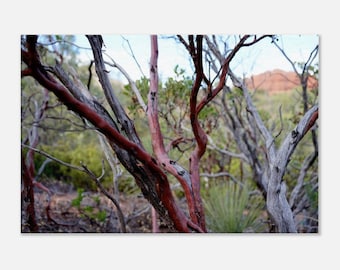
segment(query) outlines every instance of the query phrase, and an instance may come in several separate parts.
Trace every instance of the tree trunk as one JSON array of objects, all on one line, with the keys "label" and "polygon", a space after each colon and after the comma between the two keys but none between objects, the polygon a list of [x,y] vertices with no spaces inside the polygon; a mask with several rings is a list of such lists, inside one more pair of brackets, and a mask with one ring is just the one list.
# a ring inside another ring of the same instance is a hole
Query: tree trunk
[{"label": "tree trunk", "polygon": [[278,232],[291,232],[296,233],[297,231],[293,216],[292,210],[287,200],[286,193],[286,186],[283,177],[290,158],[299,142],[314,124],[318,117],[318,106],[316,105],[310,109],[300,121],[296,127],[285,139],[276,155],[275,160],[270,164],[271,168],[268,186],[267,199],[267,209],[270,215],[277,227]]}]

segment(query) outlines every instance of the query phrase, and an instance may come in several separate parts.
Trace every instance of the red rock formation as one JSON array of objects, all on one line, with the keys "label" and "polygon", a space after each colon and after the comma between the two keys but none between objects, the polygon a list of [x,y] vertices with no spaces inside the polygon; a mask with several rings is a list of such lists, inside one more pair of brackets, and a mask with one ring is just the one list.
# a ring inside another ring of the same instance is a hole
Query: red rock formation
[{"label": "red rock formation", "polygon": [[[246,79],[246,85],[250,90],[259,89],[271,92],[287,91],[298,88],[300,85],[300,81],[298,77],[295,72],[286,71],[275,69],[276,70],[269,71],[256,75],[251,76],[251,78]],[[318,87],[318,82],[315,78],[311,77],[308,80],[308,89],[312,89]]]}]

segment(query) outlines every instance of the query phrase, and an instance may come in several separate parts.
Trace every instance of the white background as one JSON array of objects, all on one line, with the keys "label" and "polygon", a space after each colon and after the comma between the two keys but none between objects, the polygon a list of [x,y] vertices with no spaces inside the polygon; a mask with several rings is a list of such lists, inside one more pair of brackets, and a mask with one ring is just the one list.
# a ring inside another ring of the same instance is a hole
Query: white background
[{"label": "white background", "polygon": [[[1,72],[1,136],[0,231],[0,269],[189,269],[326,269],[339,269],[339,170],[339,138],[338,134],[339,98],[339,36],[338,31],[339,21],[337,1],[239,1],[166,1],[75,1],[13,1],[2,1],[0,10],[1,30]],[[232,234],[210,235],[187,235],[179,234],[169,235],[75,234],[71,235],[59,234],[20,234],[20,45],[20,34],[60,34],[137,33],[145,34],[154,33],[268,33],[291,33],[320,34],[320,74],[321,78],[320,149],[320,233],[312,235],[238,235]]]}]

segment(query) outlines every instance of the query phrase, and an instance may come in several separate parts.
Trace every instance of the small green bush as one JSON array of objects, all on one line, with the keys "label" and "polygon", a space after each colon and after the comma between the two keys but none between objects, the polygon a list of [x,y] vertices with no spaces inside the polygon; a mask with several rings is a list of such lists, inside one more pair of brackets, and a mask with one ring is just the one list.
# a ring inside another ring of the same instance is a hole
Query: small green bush
[{"label": "small green bush", "polygon": [[72,200],[71,205],[77,208],[80,213],[81,213],[81,217],[86,217],[94,220],[98,222],[103,222],[106,220],[107,214],[105,210],[100,209],[100,198],[97,196],[92,196],[91,199],[95,202],[95,206],[86,205],[84,206],[83,207],[82,202],[85,197],[84,193],[84,189],[78,187],[77,192],[77,196],[76,198]]},{"label": "small green bush", "polygon": [[[41,145],[42,150],[48,153],[54,157],[67,163],[77,166],[85,165],[98,177],[102,174],[103,166],[103,160],[104,162],[105,174],[102,180],[103,187],[112,187],[112,172],[106,160],[96,137],[89,131],[85,131],[77,134],[64,134],[64,140],[60,139],[56,145]],[[85,173],[53,161],[48,164],[44,170],[44,174],[46,177],[61,180],[71,184],[76,188],[82,188],[86,190],[96,191],[97,187],[93,179]],[[41,155],[35,154],[36,163],[38,164],[42,163]]]}]

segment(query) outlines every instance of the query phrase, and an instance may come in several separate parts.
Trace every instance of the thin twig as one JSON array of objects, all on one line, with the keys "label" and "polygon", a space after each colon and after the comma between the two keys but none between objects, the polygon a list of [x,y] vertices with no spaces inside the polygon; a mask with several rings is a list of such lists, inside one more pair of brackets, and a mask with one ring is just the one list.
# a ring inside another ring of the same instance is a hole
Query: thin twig
[{"label": "thin twig", "polygon": [[113,62],[111,63],[104,61],[104,63],[112,67],[114,67],[118,69],[125,77],[128,81],[131,87],[131,88],[135,94],[138,101],[144,112],[148,111],[147,110],[147,107],[145,103],[143,98],[142,98],[141,94],[134,81],[123,67],[118,64],[114,59],[109,56],[110,55],[104,54]]},{"label": "thin twig", "polygon": [[278,135],[275,135],[270,146],[267,148],[270,148],[273,143],[274,143],[275,139],[279,137],[283,130],[283,126],[282,113],[281,109],[282,107],[282,103],[279,108],[279,112],[281,127],[278,133],[276,134]]},{"label": "thin twig", "polygon": [[235,183],[239,184],[240,186],[244,186],[244,184],[239,181],[231,174],[227,172],[221,172],[217,173],[201,173],[200,176],[203,177],[211,178],[224,177],[230,177],[231,180]]},{"label": "thin twig", "polygon": [[129,40],[122,36],[123,40],[127,43],[130,51],[130,55],[132,56],[140,71],[143,76],[144,78],[145,76],[145,75],[142,70],[142,69],[135,56],[131,46]]}]

